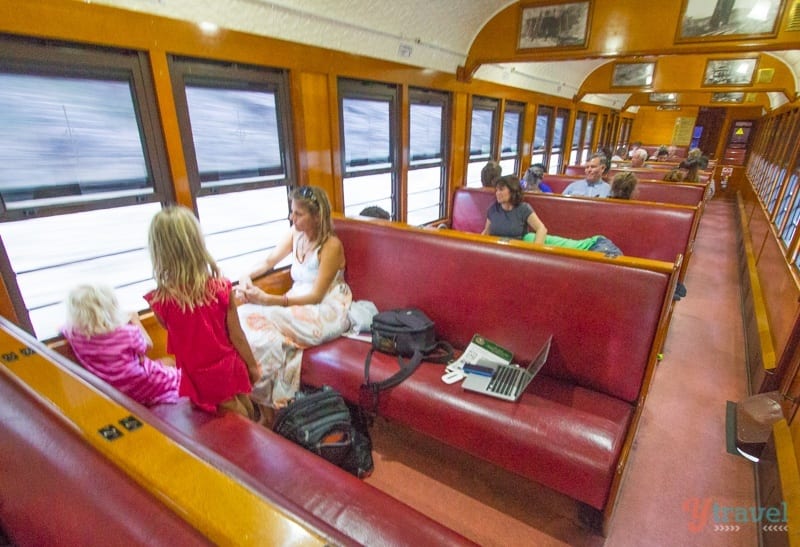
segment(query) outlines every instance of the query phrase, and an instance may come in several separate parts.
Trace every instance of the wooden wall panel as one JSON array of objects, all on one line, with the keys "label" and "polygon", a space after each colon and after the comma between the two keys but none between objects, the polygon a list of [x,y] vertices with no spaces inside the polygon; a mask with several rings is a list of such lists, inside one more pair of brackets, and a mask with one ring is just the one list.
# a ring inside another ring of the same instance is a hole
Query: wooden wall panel
[{"label": "wooden wall panel", "polygon": [[[464,185],[466,178],[466,168],[469,146],[467,139],[467,121],[469,117],[469,96],[465,93],[454,93],[452,99],[452,109],[453,113],[451,129],[451,134],[452,152],[450,160],[450,192],[454,192],[456,188]],[[535,118],[532,122],[526,119],[526,125],[529,123],[535,123]]]},{"label": "wooden wall panel", "polygon": [[762,288],[776,355],[780,356],[786,347],[795,319],[800,311],[799,301],[800,297],[800,286],[791,269],[786,263],[783,250],[777,239],[770,234],[765,240],[761,253],[757,260],[757,265],[759,277],[762,281]]},{"label": "wooden wall panel", "polygon": [[[336,184],[334,178],[334,165],[333,150],[337,149],[332,141],[339,138],[331,134],[334,119],[338,120],[338,111],[331,112],[331,105],[336,106],[335,98],[332,102],[329,92],[329,79],[326,74],[302,72],[293,72],[292,83],[292,101],[295,120],[294,133],[295,149],[298,160],[298,181],[302,184],[309,184],[324,188],[329,196],[336,196]],[[332,207],[337,208],[335,202]]]},{"label": "wooden wall panel", "polygon": [[639,108],[632,126],[630,142],[639,141],[647,145],[670,145],[677,118],[696,118],[698,113],[698,107],[684,107],[679,111],[659,111],[654,107],[643,107]]}]

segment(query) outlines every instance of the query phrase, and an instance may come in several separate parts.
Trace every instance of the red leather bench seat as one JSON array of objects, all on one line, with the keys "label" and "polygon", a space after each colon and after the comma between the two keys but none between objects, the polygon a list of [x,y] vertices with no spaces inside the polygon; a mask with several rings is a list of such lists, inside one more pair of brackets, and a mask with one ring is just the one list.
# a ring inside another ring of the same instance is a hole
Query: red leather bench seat
[{"label": "red leather bench seat", "polygon": [[[568,382],[539,374],[518,403],[511,403],[463,391],[459,384],[445,385],[441,380],[443,366],[424,362],[412,376],[396,387],[380,395],[379,414],[462,450],[541,483],[599,509],[603,508],[633,409],[632,404]],[[363,363],[367,344],[341,339],[309,351],[308,362],[304,362],[303,381],[312,385],[335,385],[348,400],[357,401],[363,378]],[[370,369],[371,380],[380,381],[398,370],[397,360],[382,354],[373,357]]]},{"label": "red leather bench seat", "polygon": [[[680,255],[684,256],[680,278],[683,278],[691,255],[700,215],[698,207],[661,204],[637,201],[603,200],[552,195],[527,193],[524,198],[547,227],[550,234],[577,239],[581,239],[598,234],[608,237],[628,256],[672,262]],[[483,229],[488,208],[495,202],[494,191],[482,189],[458,189],[453,196],[452,219],[452,228],[456,230],[478,233]]]},{"label": "red leather bench seat", "polygon": [[44,406],[0,374],[0,498],[0,523],[14,545],[212,545],[203,536],[104,457]]},{"label": "red leather bench seat", "polygon": [[[673,272],[665,265],[658,271],[631,266],[633,259],[585,261],[578,253],[537,251],[488,241],[466,241],[429,231],[355,220],[337,219],[335,224],[348,258],[346,277],[356,299],[371,300],[381,310],[399,307],[420,307],[436,322],[437,335],[464,349],[476,332],[514,351],[517,362],[527,363],[537,353],[542,335],[554,335],[548,363],[517,404],[463,392],[459,385],[446,385],[441,381],[442,365],[425,364],[402,384],[381,394],[379,414],[576,498],[598,509],[604,509],[648,366],[654,363],[660,328],[671,298]],[[350,401],[357,401],[368,343],[341,339],[304,351],[302,379],[306,385],[335,385]],[[397,370],[395,357],[375,354],[370,372],[377,381]]]},{"label": "red leather bench seat", "polygon": [[[176,404],[167,404],[146,408],[140,405],[73,362],[59,358],[62,365],[132,412],[137,418],[155,428],[229,476],[245,484],[275,506],[285,511],[336,545],[475,545],[468,539],[332,464],[269,430],[236,414],[228,414],[218,417],[193,409],[188,399],[183,398]],[[96,464],[101,472],[109,464],[99,456],[76,464],[91,477]],[[165,515],[156,514],[151,520],[158,525],[172,514],[158,504]],[[97,485],[83,481],[78,485],[82,493],[95,491]],[[114,507],[119,504],[112,500],[105,501],[105,495],[96,495],[95,502]],[[109,522],[112,531],[125,522]],[[118,521],[125,511],[106,518]],[[183,541],[165,542],[171,545],[193,544]],[[75,502],[65,501],[60,507],[70,507]],[[64,346],[62,352],[70,353],[69,346]],[[78,541],[74,544],[93,544]],[[138,519],[130,519],[138,526]]]},{"label": "red leather bench seat", "polygon": [[229,414],[218,418],[192,409],[187,399],[176,404],[154,406],[151,411],[171,430],[189,439],[187,445],[196,449],[207,449],[222,457],[242,471],[254,488],[280,500],[280,505],[296,515],[309,515],[340,532],[336,543],[370,545],[474,545],[470,541],[419,512],[282,437],[237,415]]}]

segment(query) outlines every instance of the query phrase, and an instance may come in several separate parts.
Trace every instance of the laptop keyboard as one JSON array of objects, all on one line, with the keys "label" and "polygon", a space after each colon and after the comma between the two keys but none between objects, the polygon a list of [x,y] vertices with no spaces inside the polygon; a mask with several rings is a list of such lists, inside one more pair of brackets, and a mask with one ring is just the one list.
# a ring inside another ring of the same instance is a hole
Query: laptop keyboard
[{"label": "laptop keyboard", "polygon": [[519,384],[522,370],[516,367],[502,366],[497,367],[489,383],[487,390],[499,394],[509,396],[513,394]]}]

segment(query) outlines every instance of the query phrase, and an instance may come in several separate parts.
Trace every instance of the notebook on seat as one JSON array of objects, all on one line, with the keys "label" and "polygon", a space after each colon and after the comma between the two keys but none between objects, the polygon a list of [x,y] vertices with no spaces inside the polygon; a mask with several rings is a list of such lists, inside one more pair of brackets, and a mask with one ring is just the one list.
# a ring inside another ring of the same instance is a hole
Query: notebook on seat
[{"label": "notebook on seat", "polygon": [[547,361],[552,339],[552,334],[543,346],[539,353],[529,364],[526,368],[511,364],[479,363],[482,367],[494,369],[489,375],[468,373],[462,384],[463,389],[476,392],[509,401],[517,401],[536,375]]}]

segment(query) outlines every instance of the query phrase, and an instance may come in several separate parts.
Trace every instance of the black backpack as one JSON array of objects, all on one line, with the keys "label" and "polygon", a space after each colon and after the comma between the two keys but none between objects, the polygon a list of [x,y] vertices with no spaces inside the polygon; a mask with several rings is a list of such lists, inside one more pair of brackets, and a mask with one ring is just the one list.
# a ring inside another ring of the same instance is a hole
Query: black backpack
[{"label": "black backpack", "polygon": [[[446,363],[452,360],[454,351],[450,344],[436,339],[434,322],[421,310],[414,308],[390,310],[378,313],[372,318],[372,346],[367,355],[365,362],[365,379],[361,389],[361,406],[374,412],[377,408],[379,392],[397,385],[411,375],[419,366],[423,360],[436,363]],[[375,350],[398,356],[399,371],[381,382],[370,382],[369,371],[372,355]],[[404,356],[409,361],[404,361]]]},{"label": "black backpack", "polygon": [[372,447],[371,439],[365,424],[358,413],[355,421],[348,406],[340,394],[330,386],[324,386],[318,390],[306,393],[298,392],[292,402],[277,411],[273,425],[273,431],[309,450],[360,478],[369,476],[373,470]]}]

